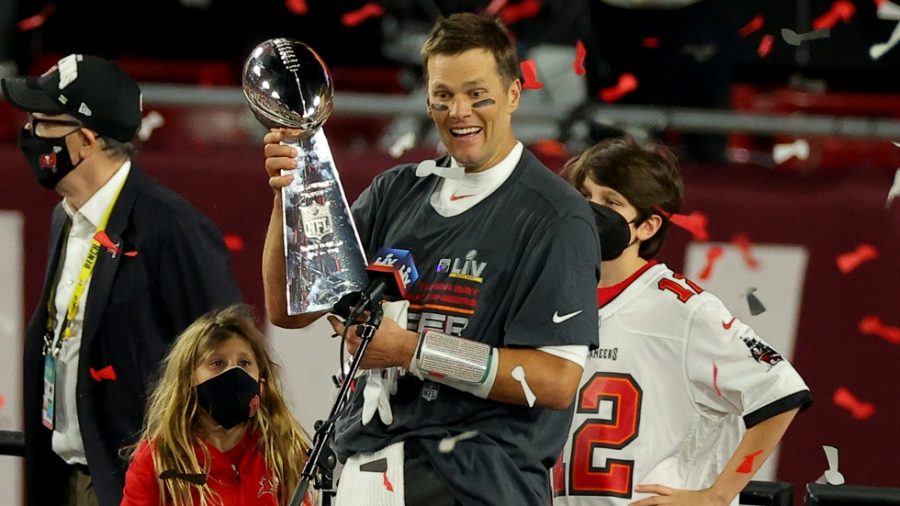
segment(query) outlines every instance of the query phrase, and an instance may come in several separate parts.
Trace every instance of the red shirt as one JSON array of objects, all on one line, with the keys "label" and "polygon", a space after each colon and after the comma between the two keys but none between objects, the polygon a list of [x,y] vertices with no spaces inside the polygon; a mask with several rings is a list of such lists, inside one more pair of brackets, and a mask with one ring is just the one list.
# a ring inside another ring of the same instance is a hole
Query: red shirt
[{"label": "red shirt", "polygon": [[[204,441],[209,451],[211,462],[209,473],[206,477],[206,482],[221,500],[220,504],[228,506],[247,505],[278,506],[279,484],[272,479],[262,454],[256,446],[258,438],[256,433],[248,431],[235,447],[225,452],[221,452],[211,444]],[[154,467],[151,448],[147,441],[142,441],[134,455],[126,474],[124,493],[121,506],[160,506],[159,481],[158,477],[164,470],[157,471]],[[205,457],[200,446],[195,443],[195,452],[202,467]],[[199,493],[192,491],[193,504],[199,504]],[[303,504],[309,506],[310,502],[308,495]]]},{"label": "red shirt", "polygon": [[623,291],[636,279],[651,267],[657,264],[656,260],[654,259],[649,261],[626,279],[614,285],[607,287],[597,289],[598,307],[599,309],[611,301]]}]

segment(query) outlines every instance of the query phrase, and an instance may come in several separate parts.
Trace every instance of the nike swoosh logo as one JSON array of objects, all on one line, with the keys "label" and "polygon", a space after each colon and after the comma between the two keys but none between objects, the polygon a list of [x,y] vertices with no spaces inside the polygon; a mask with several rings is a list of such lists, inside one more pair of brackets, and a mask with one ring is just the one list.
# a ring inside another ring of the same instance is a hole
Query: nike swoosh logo
[{"label": "nike swoosh logo", "polygon": [[564,315],[560,316],[556,311],[552,318],[553,323],[558,324],[563,322],[580,314],[584,310],[578,310],[578,311]]},{"label": "nike swoosh logo", "polygon": [[475,194],[463,195],[456,195],[455,193],[450,195],[450,201],[454,201],[470,197],[471,197]]},{"label": "nike swoosh logo", "polygon": [[722,322],[722,325],[725,330],[730,330],[730,329],[732,325],[735,320],[734,316],[729,322]]}]

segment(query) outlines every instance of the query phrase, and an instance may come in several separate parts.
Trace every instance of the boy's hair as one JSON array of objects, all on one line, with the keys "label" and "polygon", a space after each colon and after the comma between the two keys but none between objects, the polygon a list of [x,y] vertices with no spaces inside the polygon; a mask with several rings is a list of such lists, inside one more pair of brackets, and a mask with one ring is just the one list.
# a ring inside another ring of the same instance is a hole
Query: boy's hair
[{"label": "boy's hair", "polygon": [[[149,399],[142,439],[150,445],[157,474],[167,470],[190,474],[208,474],[210,467],[210,451],[201,439],[199,419],[200,412],[193,380],[196,367],[228,339],[236,336],[245,340],[253,351],[258,365],[260,376],[265,382],[260,394],[260,403],[256,415],[249,420],[247,430],[258,432],[257,450],[263,455],[274,482],[278,484],[280,503],[286,505],[299,478],[309,444],[309,438],[290,413],[282,396],[277,364],[270,359],[262,333],[255,325],[248,306],[241,304],[207,313],[196,320],[178,337],[164,362],[162,374],[157,387]],[[215,503],[214,493],[207,484],[198,485],[182,480],[159,480],[160,496],[166,504],[181,506],[193,504],[191,492],[196,489],[202,505]],[[204,465],[199,464],[194,447],[199,445],[204,457]]]},{"label": "boy's hair", "polygon": [[519,63],[515,46],[506,27],[498,18],[470,13],[458,13],[445,18],[439,18],[419,53],[422,57],[426,83],[428,78],[428,59],[436,55],[455,55],[473,49],[484,49],[493,55],[496,65],[496,69],[506,87],[519,78]]},{"label": "boy's hair", "polygon": [[670,214],[679,213],[682,204],[683,186],[675,155],[665,146],[658,144],[642,146],[630,136],[601,141],[567,162],[564,170],[570,183],[584,194],[586,178],[597,184],[610,187],[624,196],[638,211],[636,226],[654,214],[659,215],[663,222],[657,234],[640,244],[638,255],[647,260],[655,257],[664,242],[671,223],[657,208],[661,209]]}]

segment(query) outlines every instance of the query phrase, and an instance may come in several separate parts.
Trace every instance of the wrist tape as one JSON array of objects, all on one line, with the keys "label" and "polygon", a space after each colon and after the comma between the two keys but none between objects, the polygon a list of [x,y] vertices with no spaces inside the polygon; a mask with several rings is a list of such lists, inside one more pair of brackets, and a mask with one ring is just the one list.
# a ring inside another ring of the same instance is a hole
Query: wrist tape
[{"label": "wrist tape", "polygon": [[486,344],[445,334],[432,330],[425,330],[420,336],[418,347],[410,363],[409,371],[421,379],[429,379],[473,394],[482,398],[486,398],[492,387],[496,376],[499,359],[497,349]]}]

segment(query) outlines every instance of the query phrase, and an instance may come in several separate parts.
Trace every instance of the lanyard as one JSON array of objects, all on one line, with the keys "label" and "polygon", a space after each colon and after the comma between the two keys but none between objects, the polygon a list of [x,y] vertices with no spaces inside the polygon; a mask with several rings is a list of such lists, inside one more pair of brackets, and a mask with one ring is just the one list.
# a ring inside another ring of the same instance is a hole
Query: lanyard
[{"label": "lanyard", "polygon": [[[102,217],[92,240],[90,248],[82,265],[74,291],[68,307],[59,338],[53,342],[56,324],[56,311],[55,298],[58,281],[54,283],[50,296],[47,302],[48,311],[47,330],[44,337],[44,356],[50,351],[54,357],[58,354],[64,341],[71,337],[75,333],[72,329],[73,323],[77,315],[82,296],[96,264],[101,246],[97,236],[100,232],[104,231],[114,206],[124,185],[124,180],[117,190]],[[60,259],[64,264],[65,260],[64,254],[65,248]]]}]

